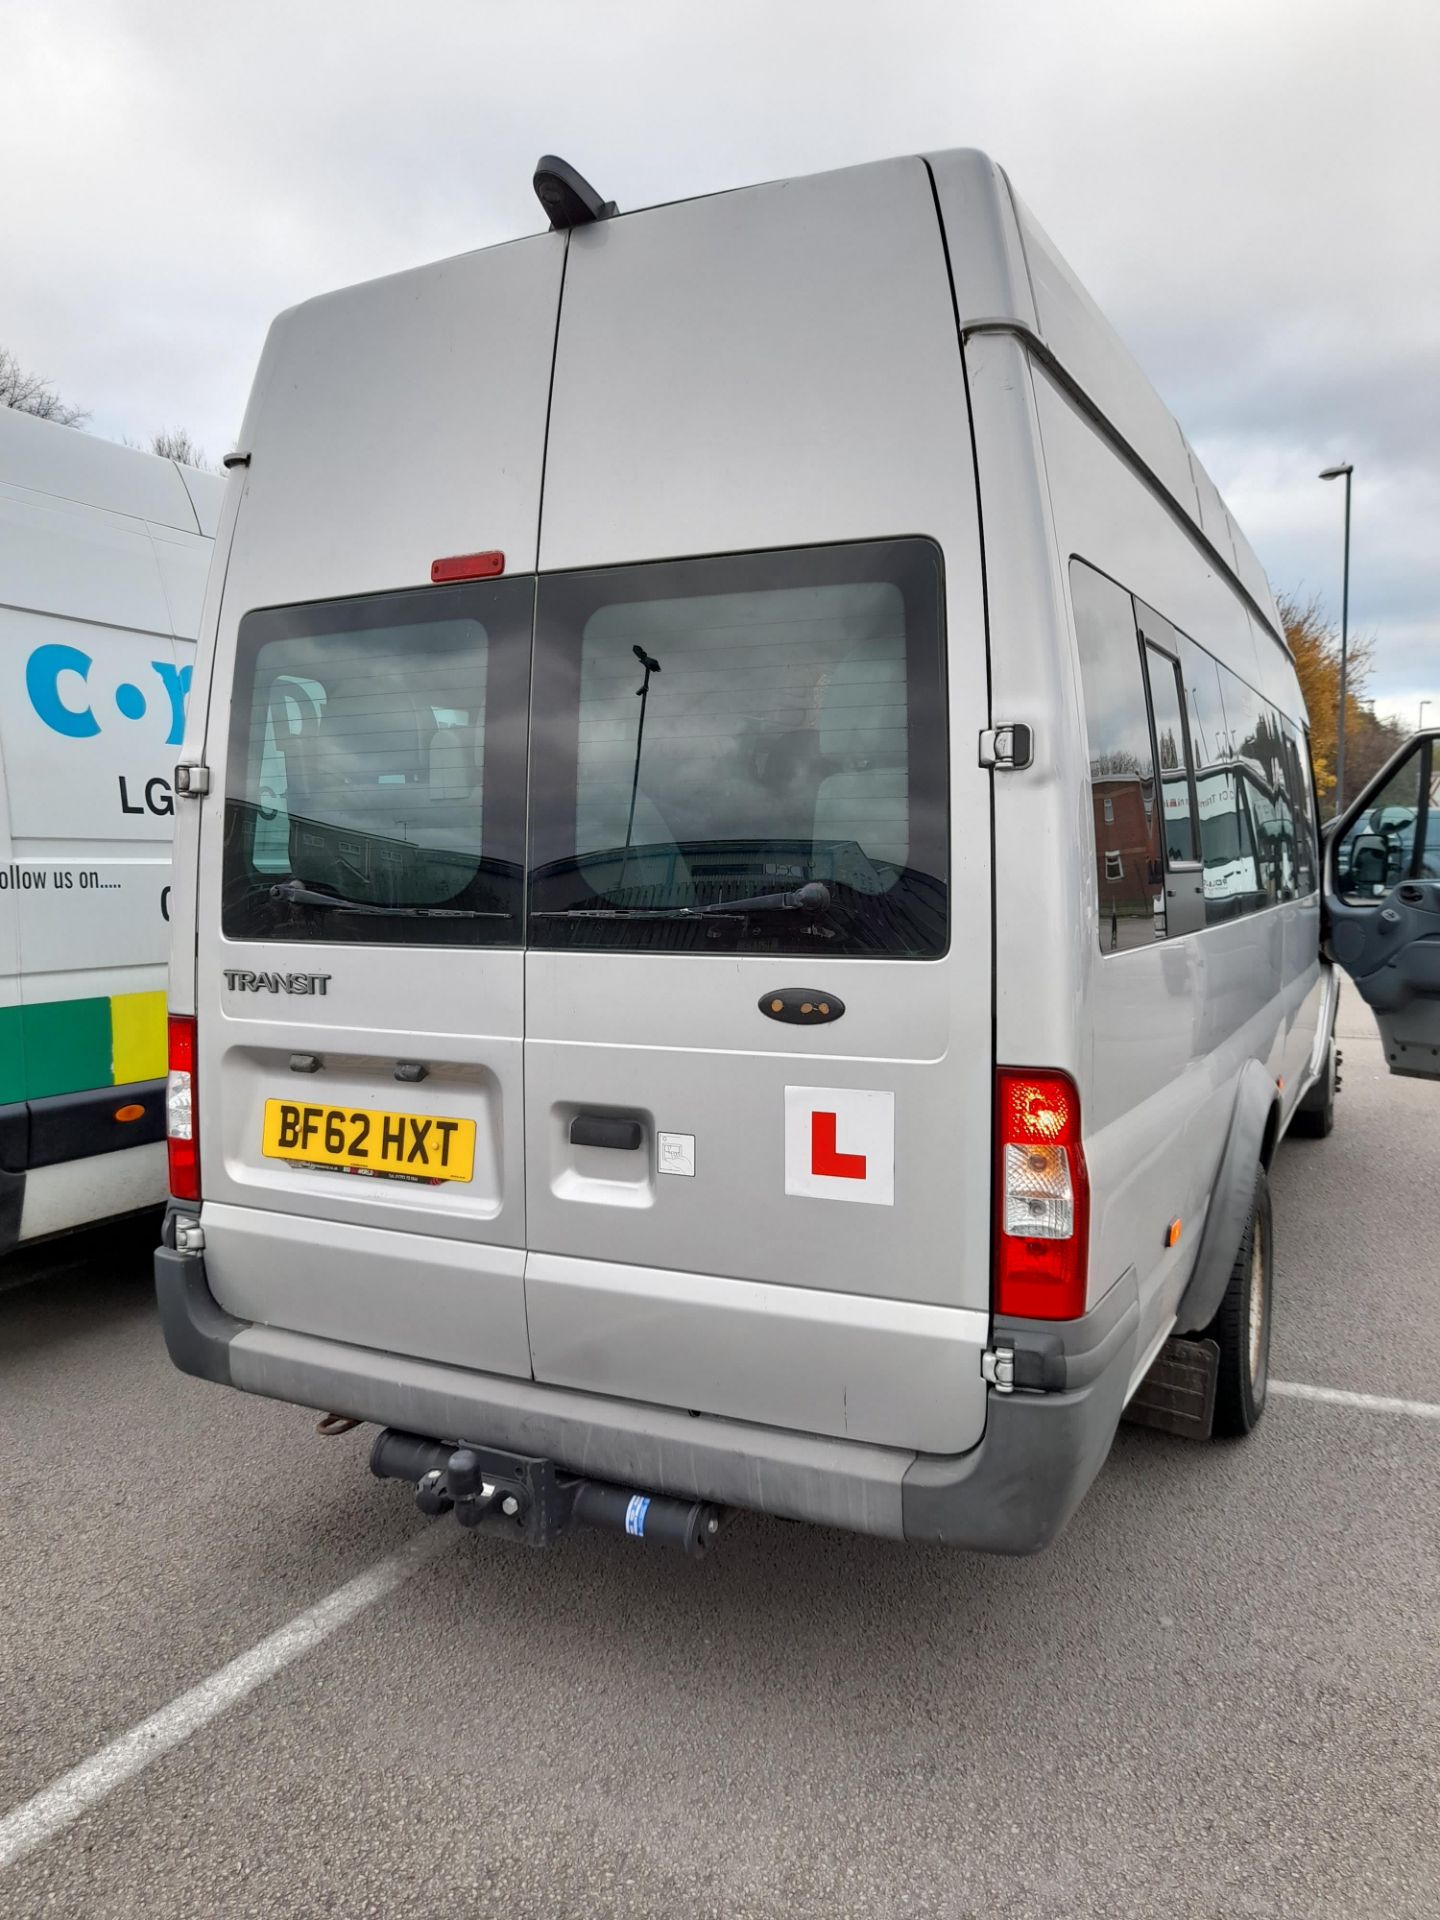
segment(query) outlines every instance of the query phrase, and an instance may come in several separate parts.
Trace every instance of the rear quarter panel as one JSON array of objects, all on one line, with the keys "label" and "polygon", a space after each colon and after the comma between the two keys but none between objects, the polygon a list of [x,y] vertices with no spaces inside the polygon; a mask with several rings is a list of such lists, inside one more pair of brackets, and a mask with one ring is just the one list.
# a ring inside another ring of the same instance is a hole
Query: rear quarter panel
[{"label": "rear quarter panel", "polygon": [[[1245,608],[1214,564],[1040,366],[1017,373],[1017,391],[1031,388],[1052,529],[1048,578],[1053,656],[1047,667],[1001,630],[998,570],[991,560],[997,712],[1007,717],[1029,680],[1053,685],[1045,716],[1056,743],[1042,776],[1053,781],[1048,835],[1063,847],[1067,877],[1041,871],[1062,926],[1027,948],[1034,864],[1046,831],[1021,778],[996,781],[997,923],[999,932],[998,1051],[1001,1058],[1061,1066],[1075,1074],[1081,1089],[1092,1200],[1090,1282],[1092,1304],[1133,1264],[1142,1301],[1141,1354],[1162,1335],[1189,1276],[1243,1063],[1256,1057],[1278,1078],[1298,996],[1288,991],[1284,908],[1109,957],[1099,951],[1085,723],[1067,581],[1069,557],[1077,555],[1118,581],[1253,681],[1259,681],[1256,647]],[[1166,1229],[1175,1217],[1183,1221],[1180,1244],[1167,1250]]]}]

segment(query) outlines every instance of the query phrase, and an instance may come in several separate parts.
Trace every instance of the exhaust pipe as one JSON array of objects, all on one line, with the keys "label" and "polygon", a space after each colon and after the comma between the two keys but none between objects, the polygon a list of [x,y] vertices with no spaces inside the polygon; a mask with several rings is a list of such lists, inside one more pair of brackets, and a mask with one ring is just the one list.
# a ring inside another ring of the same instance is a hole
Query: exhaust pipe
[{"label": "exhaust pipe", "polygon": [[416,1435],[386,1428],[378,1434],[371,1451],[370,1470],[378,1478],[403,1480],[415,1485],[417,1506],[432,1517],[453,1511],[459,1524],[547,1546],[577,1525],[620,1533],[634,1539],[678,1547],[692,1557],[702,1557],[719,1534],[725,1515],[715,1503],[640,1492],[565,1474],[553,1462],[470,1447],[453,1447]]}]

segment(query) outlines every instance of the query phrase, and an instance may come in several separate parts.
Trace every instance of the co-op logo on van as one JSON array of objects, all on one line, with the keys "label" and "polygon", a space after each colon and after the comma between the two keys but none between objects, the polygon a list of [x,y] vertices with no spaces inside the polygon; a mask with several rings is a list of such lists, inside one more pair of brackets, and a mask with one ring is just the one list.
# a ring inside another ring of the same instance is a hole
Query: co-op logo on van
[{"label": "co-op logo on van", "polygon": [[159,685],[146,687],[127,681],[116,686],[97,714],[89,683],[94,658],[80,648],[64,643],[48,643],[33,650],[25,665],[25,685],[32,707],[42,722],[54,732],[70,739],[94,738],[113,723],[110,707],[121,720],[132,723],[144,720],[153,702],[168,702],[167,745],[179,745],[183,739],[185,702],[192,679],[192,666],[177,667],[172,661],[150,661],[149,666]]},{"label": "co-op logo on van", "polygon": [[280,993],[299,995],[325,995],[331,978],[329,974],[262,972],[226,969],[223,976],[228,989],[238,991]]}]

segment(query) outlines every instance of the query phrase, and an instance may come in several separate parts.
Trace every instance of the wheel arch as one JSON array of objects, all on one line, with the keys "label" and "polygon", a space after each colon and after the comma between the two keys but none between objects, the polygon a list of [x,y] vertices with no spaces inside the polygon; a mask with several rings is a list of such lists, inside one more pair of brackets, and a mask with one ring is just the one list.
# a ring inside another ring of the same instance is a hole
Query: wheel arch
[{"label": "wheel arch", "polygon": [[1175,1334],[1197,1332],[1208,1326],[1218,1311],[1251,1209],[1257,1167],[1270,1167],[1279,1136],[1280,1108],[1274,1081],[1259,1060],[1248,1060],[1239,1077],[1231,1121],[1213,1187],[1196,1262],[1178,1309]]},{"label": "wheel arch", "polygon": [[1265,1124],[1259,1155],[1260,1164],[1269,1172],[1279,1140],[1281,1116],[1281,1109],[1278,1097],[1272,1100]]}]

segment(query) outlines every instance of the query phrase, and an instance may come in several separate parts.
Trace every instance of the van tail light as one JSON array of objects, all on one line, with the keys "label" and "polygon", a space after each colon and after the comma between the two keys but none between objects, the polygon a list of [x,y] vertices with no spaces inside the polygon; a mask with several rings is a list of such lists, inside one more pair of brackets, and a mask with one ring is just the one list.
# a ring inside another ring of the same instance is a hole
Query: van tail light
[{"label": "van tail light", "polygon": [[1086,1305],[1089,1213],[1088,1178],[1081,1140],[1079,1092],[1068,1075],[1047,1071],[1000,1069],[997,1090],[997,1201],[994,1299],[996,1313],[1028,1318],[1067,1319],[1082,1315]]},{"label": "van tail light", "polygon": [[195,1072],[196,1022],[193,1017],[170,1015],[168,1025],[167,1137],[170,1193],[174,1198],[198,1202],[200,1198],[198,1119]]}]

